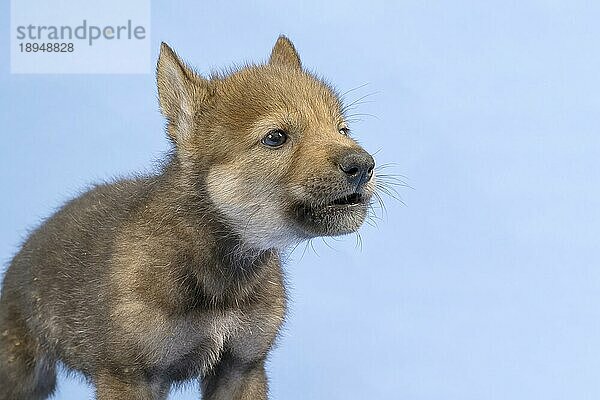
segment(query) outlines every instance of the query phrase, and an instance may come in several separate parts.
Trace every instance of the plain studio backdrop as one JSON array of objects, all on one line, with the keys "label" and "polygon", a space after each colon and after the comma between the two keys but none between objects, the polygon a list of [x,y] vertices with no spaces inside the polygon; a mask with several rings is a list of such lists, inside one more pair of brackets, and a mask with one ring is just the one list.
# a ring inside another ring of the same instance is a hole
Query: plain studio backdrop
[{"label": "plain studio backdrop", "polygon": [[[377,164],[394,164],[384,172],[405,175],[412,188],[398,188],[404,204],[385,196],[387,212],[375,227],[364,225],[360,249],[354,235],[298,248],[286,264],[291,300],[288,322],[268,365],[272,399],[476,399],[600,399],[600,194],[598,172],[600,168],[600,5],[596,1],[507,1],[289,2],[230,3],[206,1],[158,2],[152,3],[152,56],[155,61],[160,41],[166,41],[202,73],[250,60],[265,60],[278,34],[285,33],[294,41],[306,67],[327,78],[342,92],[358,87],[347,96],[349,102],[368,95],[354,111],[363,115],[351,125],[356,138],[376,155]],[[9,26],[2,22],[0,29],[0,123],[2,139],[0,147],[0,255],[3,271],[29,229],[90,182],[149,169],[167,148],[153,75],[10,75],[8,55]],[[62,375],[56,399],[80,399],[92,396],[92,390],[79,379]],[[172,393],[170,399],[197,399],[196,384]],[[9,19],[8,1],[0,5],[3,22]]]}]

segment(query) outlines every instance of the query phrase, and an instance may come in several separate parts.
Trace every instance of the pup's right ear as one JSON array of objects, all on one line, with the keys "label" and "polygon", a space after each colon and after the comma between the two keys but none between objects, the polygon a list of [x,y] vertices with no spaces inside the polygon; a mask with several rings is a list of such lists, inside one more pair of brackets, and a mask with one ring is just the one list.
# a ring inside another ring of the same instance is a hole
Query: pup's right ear
[{"label": "pup's right ear", "polygon": [[157,65],[157,83],[160,107],[161,111],[168,121],[168,132],[171,139],[175,144],[181,144],[182,140],[191,135],[193,127],[193,120],[197,103],[202,102],[207,93],[208,82],[197,74],[181,60],[171,48],[163,42],[160,49],[160,53]]}]

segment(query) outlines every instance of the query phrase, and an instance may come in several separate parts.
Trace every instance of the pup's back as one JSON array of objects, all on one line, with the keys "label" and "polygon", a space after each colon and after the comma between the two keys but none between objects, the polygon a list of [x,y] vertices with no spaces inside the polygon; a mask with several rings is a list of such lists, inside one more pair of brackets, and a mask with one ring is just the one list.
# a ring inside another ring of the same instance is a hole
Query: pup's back
[{"label": "pup's back", "polygon": [[[96,337],[102,334],[108,325],[107,300],[114,295],[110,290],[110,260],[114,253],[115,235],[140,208],[146,203],[151,192],[152,178],[127,180],[98,186],[66,204],[39,227],[31,233],[12,262],[6,273],[0,300],[0,327],[7,327],[9,323],[19,325],[31,331],[31,343],[21,343],[22,349],[35,344],[51,354],[68,359],[75,356],[65,349],[78,348],[77,354],[86,354],[77,361],[85,365],[93,362],[88,356],[103,350],[89,336]],[[96,333],[89,330],[101,330]]]}]

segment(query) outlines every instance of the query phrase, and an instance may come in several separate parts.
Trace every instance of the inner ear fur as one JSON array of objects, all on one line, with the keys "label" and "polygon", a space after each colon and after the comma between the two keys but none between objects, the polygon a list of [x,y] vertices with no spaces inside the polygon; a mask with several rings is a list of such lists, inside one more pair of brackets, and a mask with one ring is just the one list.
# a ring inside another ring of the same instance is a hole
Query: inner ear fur
[{"label": "inner ear fur", "polygon": [[159,102],[161,111],[169,122],[168,131],[170,138],[177,144],[189,134],[191,130],[196,107],[207,99],[209,82],[203,78],[186,65],[168,45],[163,42],[160,49],[160,53],[157,65],[157,82]]}]

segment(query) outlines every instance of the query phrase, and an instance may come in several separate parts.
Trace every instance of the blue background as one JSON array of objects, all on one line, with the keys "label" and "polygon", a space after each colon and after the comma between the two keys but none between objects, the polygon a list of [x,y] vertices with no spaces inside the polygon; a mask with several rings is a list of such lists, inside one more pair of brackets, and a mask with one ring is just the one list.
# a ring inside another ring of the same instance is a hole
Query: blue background
[{"label": "blue background", "polygon": [[[412,188],[399,190],[406,205],[387,198],[387,216],[375,227],[362,228],[362,250],[355,247],[355,236],[328,241],[333,249],[316,240],[313,249],[295,251],[287,267],[292,302],[286,328],[268,366],[273,399],[600,399],[600,212],[598,171],[600,167],[600,3],[591,1],[475,1],[327,2],[267,2],[236,4],[194,1],[153,3],[151,34],[154,59],[163,39],[203,73],[238,62],[266,59],[278,34],[287,33],[296,44],[305,65],[328,78],[342,91],[369,83],[349,95],[351,100],[376,91],[357,111],[368,115],[351,127],[367,149],[377,152],[378,164],[395,163],[392,173],[407,175]],[[5,266],[28,230],[89,182],[149,168],[167,147],[157,103],[153,75],[9,75],[8,26],[1,23],[0,109],[2,137],[0,148],[0,256]],[[79,399],[91,395],[91,389],[75,379],[61,379],[58,399]],[[171,395],[172,399],[195,399],[197,389],[192,385]],[[2,18],[8,22],[8,2],[1,2]]]}]

